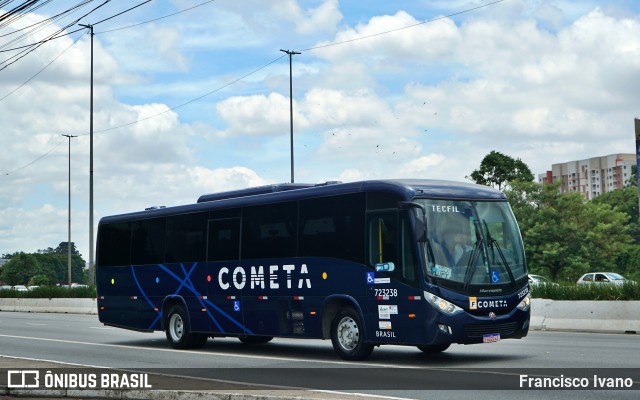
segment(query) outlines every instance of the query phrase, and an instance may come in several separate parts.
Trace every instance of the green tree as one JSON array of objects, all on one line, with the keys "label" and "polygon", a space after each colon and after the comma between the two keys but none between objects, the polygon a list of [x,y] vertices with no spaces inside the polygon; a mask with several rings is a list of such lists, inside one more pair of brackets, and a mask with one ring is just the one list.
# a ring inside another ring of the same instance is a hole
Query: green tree
[{"label": "green tree", "polygon": [[492,151],[485,156],[481,162],[479,169],[473,171],[468,178],[472,179],[475,183],[494,187],[500,190],[505,190],[513,181],[522,181],[529,182],[534,180],[534,176],[528,166],[522,160],[513,158],[496,151]]},{"label": "green tree", "polygon": [[[36,256],[46,274],[52,283],[68,283],[68,251],[67,242],[62,242],[54,249],[50,247],[43,250],[39,250]],[[72,277],[73,282],[82,283],[86,283],[86,275],[84,272],[85,262],[75,247],[75,243],[71,242],[72,248],[72,257],[71,261]]]},{"label": "green tree", "polygon": [[595,204],[606,204],[615,210],[625,213],[629,218],[629,233],[634,237],[636,244],[640,244],[640,229],[638,204],[638,190],[637,186],[631,186],[620,189],[611,191],[603,194],[591,200]]},{"label": "green tree", "polygon": [[606,204],[587,203],[579,193],[560,193],[557,184],[543,185],[530,182],[513,182],[512,189],[506,192],[521,229],[530,270],[534,273],[549,275],[554,280],[574,280],[587,270],[606,269],[621,272],[618,263],[619,257],[625,254],[632,239],[628,233],[628,216],[624,213],[616,210]]},{"label": "green tree", "polygon": [[5,264],[2,269],[1,279],[8,285],[22,285],[27,284],[29,280],[32,276],[40,274],[42,270],[35,256],[31,254],[20,253],[12,257],[10,261]]},{"label": "green tree", "polygon": [[36,275],[32,277],[29,281],[29,285],[32,286],[47,286],[51,284],[51,283],[48,276],[44,274],[40,274],[42,275]]},{"label": "green tree", "polygon": [[617,262],[619,256],[626,252],[633,240],[629,233],[629,217],[626,213],[618,211],[606,204],[600,204],[592,202],[587,202],[583,211],[583,220],[581,224],[581,228],[584,232],[587,245],[587,257],[590,265],[596,267],[601,270],[611,270],[621,272],[620,267]]}]

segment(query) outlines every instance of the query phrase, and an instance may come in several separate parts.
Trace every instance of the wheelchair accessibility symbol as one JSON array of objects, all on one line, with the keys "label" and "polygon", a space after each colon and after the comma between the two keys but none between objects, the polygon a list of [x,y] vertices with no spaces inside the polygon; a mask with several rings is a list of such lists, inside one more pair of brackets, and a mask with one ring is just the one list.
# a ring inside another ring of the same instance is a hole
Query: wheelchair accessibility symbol
[{"label": "wheelchair accessibility symbol", "polygon": [[233,307],[235,312],[239,312],[240,310],[240,302],[238,301],[234,301]]},{"label": "wheelchair accessibility symbol", "polygon": [[498,272],[496,271],[492,271],[491,277],[492,283],[498,283],[500,281],[500,277]]},{"label": "wheelchair accessibility symbol", "polygon": [[373,272],[367,272],[366,276],[367,284],[374,284],[375,282],[375,277]]}]

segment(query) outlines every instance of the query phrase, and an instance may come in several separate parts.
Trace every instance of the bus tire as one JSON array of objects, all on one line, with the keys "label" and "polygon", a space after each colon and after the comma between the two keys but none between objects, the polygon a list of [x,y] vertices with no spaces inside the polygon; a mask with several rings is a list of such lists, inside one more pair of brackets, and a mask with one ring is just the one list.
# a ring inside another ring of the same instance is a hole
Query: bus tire
[{"label": "bus tire", "polygon": [[167,314],[166,327],[166,337],[172,347],[178,349],[198,348],[204,346],[208,338],[208,335],[199,333],[194,333],[190,332],[190,325],[187,313],[181,304],[174,304],[169,310]]},{"label": "bus tire", "polygon": [[337,313],[334,318],[331,325],[331,339],[333,347],[340,357],[346,360],[354,361],[366,359],[371,353],[374,346],[364,342],[363,327],[359,314],[352,307],[348,307]]},{"label": "bus tire", "polygon": [[270,342],[273,338],[274,337],[264,336],[243,336],[239,337],[239,339],[242,343],[247,345],[262,344]]},{"label": "bus tire", "polygon": [[417,346],[421,351],[427,354],[437,354],[443,352],[449,348],[451,344],[440,344],[438,345],[421,345]]}]

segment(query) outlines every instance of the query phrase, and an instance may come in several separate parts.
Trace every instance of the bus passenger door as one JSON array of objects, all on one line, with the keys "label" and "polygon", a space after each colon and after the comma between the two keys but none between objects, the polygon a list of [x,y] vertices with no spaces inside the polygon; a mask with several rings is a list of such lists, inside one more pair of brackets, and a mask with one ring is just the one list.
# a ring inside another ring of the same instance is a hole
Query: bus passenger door
[{"label": "bus passenger door", "polygon": [[246,282],[245,272],[240,266],[240,218],[225,218],[208,221],[208,237],[207,241],[208,295],[205,301],[207,317],[210,321],[212,332],[226,334],[233,334],[246,333],[244,329],[242,303],[242,289]]},{"label": "bus passenger door", "polygon": [[419,338],[422,324],[420,322],[423,295],[419,289],[419,272],[416,243],[411,226],[411,219],[408,211],[386,210],[367,213],[367,263],[370,268],[367,277],[366,318],[367,340],[380,343],[415,343]]}]

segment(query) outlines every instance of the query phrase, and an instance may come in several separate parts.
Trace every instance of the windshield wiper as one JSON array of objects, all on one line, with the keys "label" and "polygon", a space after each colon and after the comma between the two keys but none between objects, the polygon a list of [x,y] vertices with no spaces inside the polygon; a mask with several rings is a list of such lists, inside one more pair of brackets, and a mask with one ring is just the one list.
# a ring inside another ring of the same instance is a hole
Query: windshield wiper
[{"label": "windshield wiper", "polygon": [[483,222],[488,240],[492,250],[494,245],[497,250],[501,260],[506,269],[510,279],[512,286],[515,287],[515,279],[511,268],[505,257],[499,244],[492,236],[484,219]]},{"label": "windshield wiper", "polygon": [[[473,248],[467,264],[463,289],[465,291],[467,290],[476,271],[477,267],[477,261],[483,249],[486,250],[484,243],[483,237],[478,225],[478,221],[474,221],[474,225],[477,239],[473,246]],[[484,257],[487,257],[486,253]]]}]

